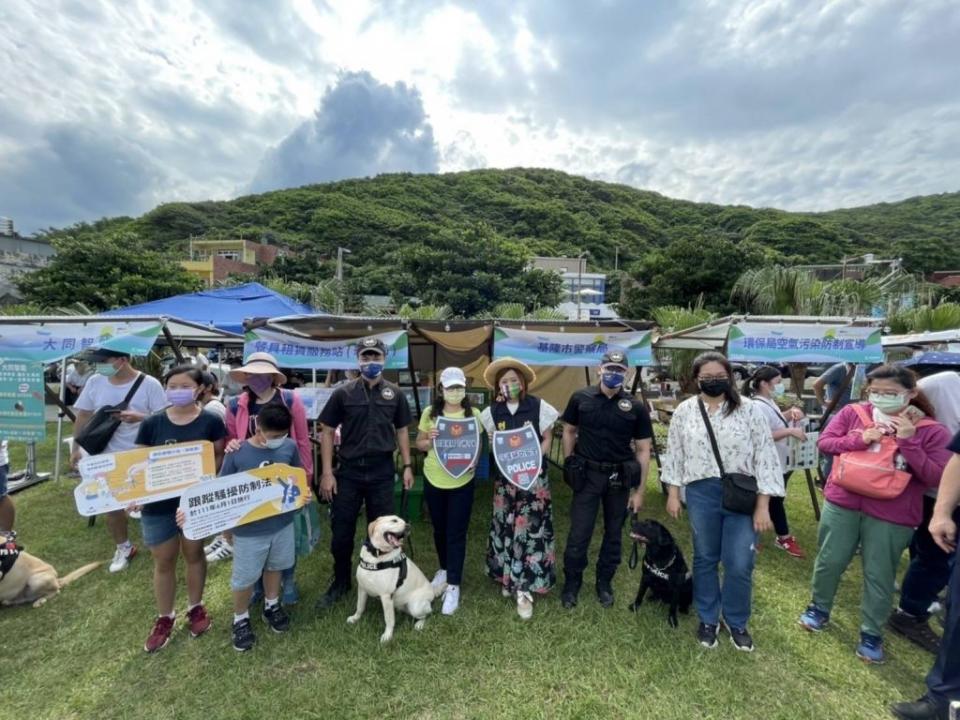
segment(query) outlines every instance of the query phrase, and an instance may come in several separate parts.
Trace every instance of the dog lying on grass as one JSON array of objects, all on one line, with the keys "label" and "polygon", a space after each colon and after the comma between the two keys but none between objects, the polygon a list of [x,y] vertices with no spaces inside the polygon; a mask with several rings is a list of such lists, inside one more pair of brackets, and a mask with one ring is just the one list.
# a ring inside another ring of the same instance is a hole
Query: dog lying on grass
[{"label": "dog lying on grass", "polygon": [[60,590],[70,583],[97,568],[102,563],[96,562],[82,566],[61,579],[53,566],[26,552],[16,542],[16,534],[11,532],[0,535],[0,605],[6,606],[11,605],[32,603],[34,608],[40,607],[49,599],[58,594]]}]

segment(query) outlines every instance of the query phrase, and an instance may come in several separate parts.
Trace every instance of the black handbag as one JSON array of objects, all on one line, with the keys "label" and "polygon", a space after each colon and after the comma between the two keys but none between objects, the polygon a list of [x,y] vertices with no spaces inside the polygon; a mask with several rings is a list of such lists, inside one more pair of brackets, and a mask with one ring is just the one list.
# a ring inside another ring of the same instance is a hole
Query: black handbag
[{"label": "black handbag", "polygon": [[741,473],[726,473],[724,469],[716,439],[702,399],[698,398],[697,401],[699,409],[708,433],[715,459],[721,474],[722,490],[722,505],[725,510],[741,514],[752,515],[756,508],[758,489],[758,483],[754,476]]},{"label": "black handbag", "polygon": [[122,402],[116,405],[108,405],[96,410],[90,419],[74,437],[74,442],[85,450],[89,455],[97,455],[105,449],[121,422],[117,416],[118,413],[126,409],[142,383],[145,376],[141,372]]}]

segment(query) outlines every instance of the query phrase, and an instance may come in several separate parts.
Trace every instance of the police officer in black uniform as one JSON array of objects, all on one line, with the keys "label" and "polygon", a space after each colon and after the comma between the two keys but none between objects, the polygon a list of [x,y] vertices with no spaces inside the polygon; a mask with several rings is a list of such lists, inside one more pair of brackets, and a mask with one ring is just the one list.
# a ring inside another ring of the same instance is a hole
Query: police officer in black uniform
[{"label": "police officer in black uniform", "polygon": [[[394,492],[394,451],[399,446],[404,468],[403,481],[406,490],[413,486],[408,429],[412,419],[408,402],[397,386],[382,378],[386,354],[384,343],[374,338],[365,338],[357,346],[360,377],[336,388],[319,416],[323,429],[320,496],[331,503],[331,550],[334,560],[334,578],[329,588],[317,603],[317,609],[328,609],[349,591],[353,572],[352,557],[357,518],[361,503],[365,504],[368,522],[393,512]],[[333,466],[334,432],[341,426],[341,439],[336,473]]]},{"label": "police officer in black uniform", "polygon": [[573,393],[561,418],[564,422],[563,447],[565,458],[564,476],[574,491],[571,512],[571,523],[564,555],[564,583],[561,599],[563,607],[572,609],[576,604],[599,506],[603,506],[604,534],[597,563],[596,588],[598,600],[605,608],[613,605],[612,579],[621,560],[622,528],[628,508],[637,513],[643,505],[644,488],[649,466],[652,437],[652,426],[649,414],[643,403],[633,398],[623,387],[628,365],[626,354],[620,350],[609,350],[601,359],[598,384]]}]

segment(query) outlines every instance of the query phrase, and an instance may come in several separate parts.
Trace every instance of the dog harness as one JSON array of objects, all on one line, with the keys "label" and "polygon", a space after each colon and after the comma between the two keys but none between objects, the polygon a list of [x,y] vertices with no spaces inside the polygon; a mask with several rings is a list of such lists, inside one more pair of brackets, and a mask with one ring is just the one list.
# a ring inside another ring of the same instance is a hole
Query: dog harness
[{"label": "dog harness", "polygon": [[[397,568],[399,571],[396,585],[394,589],[394,593],[401,587],[407,577],[408,572],[407,557],[402,551],[397,557],[392,560],[383,562],[373,563],[366,561],[361,557],[360,560],[360,565],[363,569],[371,571],[377,571]],[[374,547],[368,538],[364,543],[365,549],[373,555],[377,556],[381,555],[381,551]]]},{"label": "dog harness", "polygon": [[9,573],[18,559],[23,547],[15,543],[16,533],[10,533],[0,538],[0,570],[0,582]]},{"label": "dog harness", "polygon": [[[644,569],[648,571],[655,576],[664,580],[669,580],[669,575],[666,571],[672,566],[678,556],[674,555],[666,566],[662,567],[663,568],[653,566],[645,560],[643,562]],[[688,578],[692,577],[692,572],[688,571],[684,577]]]}]

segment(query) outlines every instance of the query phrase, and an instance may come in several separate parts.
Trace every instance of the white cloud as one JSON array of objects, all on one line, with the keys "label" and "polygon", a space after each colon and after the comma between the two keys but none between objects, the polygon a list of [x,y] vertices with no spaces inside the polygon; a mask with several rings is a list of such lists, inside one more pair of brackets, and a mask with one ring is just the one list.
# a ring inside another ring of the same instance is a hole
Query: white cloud
[{"label": "white cloud", "polygon": [[[24,229],[141,210],[158,200],[228,198],[248,187],[257,172],[279,158],[273,149],[314,121],[325,94],[343,73],[367,73],[379,84],[418,92],[423,116],[412,125],[431,131],[430,153],[379,153],[389,161],[381,165],[362,152],[338,166],[337,175],[403,169],[544,166],[632,184],[691,199],[817,209],[959,189],[960,132],[956,69],[960,64],[960,5],[950,0],[905,4],[897,0],[692,0],[684,3],[578,2],[571,0],[427,0],[380,3],[373,0],[171,0],[153,3],[113,3],[106,0],[24,0],[0,5],[0,162],[7,168],[6,187],[22,187],[68,162],[65,147],[110,148],[57,177],[58,198],[6,190],[0,197],[0,214],[13,215]],[[83,190],[111,186],[123,164],[118,156],[137,159],[139,188],[99,199]],[[391,93],[372,94],[386,108],[397,107]]]}]

